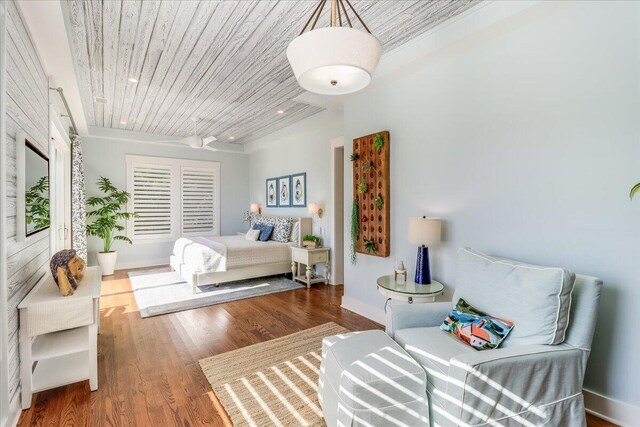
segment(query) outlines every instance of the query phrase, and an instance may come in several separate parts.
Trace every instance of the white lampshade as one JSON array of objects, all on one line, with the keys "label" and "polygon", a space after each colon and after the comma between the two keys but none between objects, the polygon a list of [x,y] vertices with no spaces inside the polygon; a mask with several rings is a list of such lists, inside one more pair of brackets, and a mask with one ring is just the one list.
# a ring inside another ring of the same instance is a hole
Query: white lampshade
[{"label": "white lampshade", "polygon": [[256,203],[252,203],[250,206],[250,211],[253,213],[258,213],[260,210],[260,208],[258,204]]},{"label": "white lampshade", "polygon": [[348,27],[327,27],[306,32],[294,39],[289,45],[287,51],[287,56],[296,77],[301,87],[311,92],[326,95],[341,95],[355,92],[364,88],[369,84],[382,54],[382,47],[380,43],[375,37],[368,33]]},{"label": "white lampshade", "polygon": [[417,217],[411,217],[409,221],[409,243],[416,245],[420,245],[431,246],[440,243],[441,239],[441,219],[437,218]]}]

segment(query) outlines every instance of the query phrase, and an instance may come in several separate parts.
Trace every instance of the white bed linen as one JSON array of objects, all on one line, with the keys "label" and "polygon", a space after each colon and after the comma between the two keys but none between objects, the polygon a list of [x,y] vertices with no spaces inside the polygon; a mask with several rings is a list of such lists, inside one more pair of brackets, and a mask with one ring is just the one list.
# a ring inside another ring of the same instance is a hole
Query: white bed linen
[{"label": "white bed linen", "polygon": [[247,241],[244,236],[221,236],[219,237],[201,237],[179,238],[174,245],[174,254],[182,264],[187,265],[190,269],[201,273],[220,272],[235,268],[254,265],[287,262],[291,262],[290,247],[295,244],[291,242],[285,243],[270,241],[265,242],[259,241]]}]

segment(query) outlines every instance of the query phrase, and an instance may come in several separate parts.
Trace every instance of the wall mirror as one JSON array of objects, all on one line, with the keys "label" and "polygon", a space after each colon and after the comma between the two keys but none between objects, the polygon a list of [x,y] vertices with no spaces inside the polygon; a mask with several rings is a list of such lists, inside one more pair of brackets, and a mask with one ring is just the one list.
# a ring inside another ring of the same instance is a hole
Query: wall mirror
[{"label": "wall mirror", "polygon": [[25,134],[21,132],[17,136],[16,141],[17,215],[16,219],[17,223],[16,235],[19,242],[32,235],[48,229],[50,224],[49,158],[35,142]]}]

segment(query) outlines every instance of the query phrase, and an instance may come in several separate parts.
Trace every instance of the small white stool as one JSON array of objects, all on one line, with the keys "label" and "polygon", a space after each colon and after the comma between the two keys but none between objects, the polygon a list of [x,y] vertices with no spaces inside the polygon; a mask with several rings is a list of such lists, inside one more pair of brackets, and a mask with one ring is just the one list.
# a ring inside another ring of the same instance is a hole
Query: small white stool
[{"label": "small white stool", "polygon": [[323,338],[318,397],[323,410],[323,415],[328,427],[340,425],[349,426],[377,426],[390,425],[429,426],[429,413],[426,386],[426,374],[422,367],[392,339],[382,331],[364,331]]}]

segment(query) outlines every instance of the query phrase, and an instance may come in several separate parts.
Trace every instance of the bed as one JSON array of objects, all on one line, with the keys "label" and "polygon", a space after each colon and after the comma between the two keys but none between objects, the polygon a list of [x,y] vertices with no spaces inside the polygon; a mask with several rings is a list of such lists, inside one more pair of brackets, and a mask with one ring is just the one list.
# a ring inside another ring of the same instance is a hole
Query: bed
[{"label": "bed", "polygon": [[[170,258],[170,266],[176,271],[191,285],[193,293],[197,293],[198,285],[215,284],[292,272],[290,246],[302,246],[302,239],[306,234],[311,234],[312,226],[312,218],[296,217],[285,217],[290,219],[292,224],[289,242],[278,242],[271,240],[265,242],[245,240],[244,235],[209,237],[182,237],[175,242],[173,252]],[[262,216],[262,218],[281,218],[273,216]]]}]

